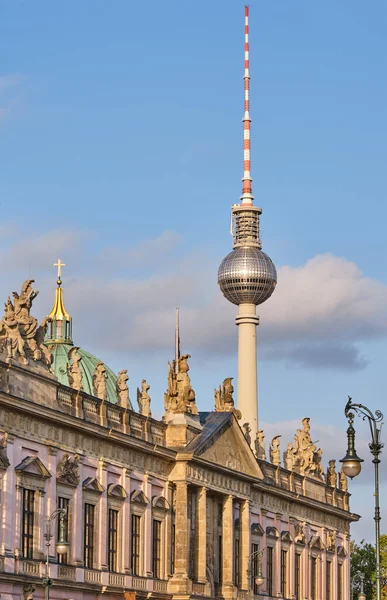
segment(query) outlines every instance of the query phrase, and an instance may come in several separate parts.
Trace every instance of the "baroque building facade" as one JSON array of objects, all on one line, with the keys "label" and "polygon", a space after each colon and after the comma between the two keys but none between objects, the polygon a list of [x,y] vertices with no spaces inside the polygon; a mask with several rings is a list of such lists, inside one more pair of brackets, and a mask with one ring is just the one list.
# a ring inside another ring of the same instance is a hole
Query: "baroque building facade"
[{"label": "baroque building facade", "polygon": [[[32,279],[24,283],[20,294],[8,299],[0,326],[0,590],[1,600],[18,600],[44,597],[46,542],[45,523],[56,509],[65,509],[64,529],[69,545],[66,555],[57,556],[55,545],[59,532],[57,520],[52,523],[53,537],[49,545],[50,597],[55,600],[115,600],[119,598],[211,599],[286,598],[294,600],[347,600],[349,596],[349,538],[351,522],[359,518],[350,511],[346,478],[335,470],[335,460],[331,460],[326,474],[322,466],[322,452],[312,443],[309,418],[304,418],[293,440],[281,457],[279,435],[272,440],[267,454],[262,429],[253,440],[249,428],[241,426],[240,413],[234,406],[232,379],[228,377],[214,393],[214,411],[200,412],[189,375],[189,355],[178,356],[168,367],[164,417],[160,420],[152,418],[148,383],[144,379],[137,393],[138,411],[130,403],[125,369],[116,376],[103,362],[73,344],[71,318],[65,309],[60,275],[53,309],[40,326],[30,312],[35,295]],[[264,580],[261,586],[255,582],[261,566]]]}]

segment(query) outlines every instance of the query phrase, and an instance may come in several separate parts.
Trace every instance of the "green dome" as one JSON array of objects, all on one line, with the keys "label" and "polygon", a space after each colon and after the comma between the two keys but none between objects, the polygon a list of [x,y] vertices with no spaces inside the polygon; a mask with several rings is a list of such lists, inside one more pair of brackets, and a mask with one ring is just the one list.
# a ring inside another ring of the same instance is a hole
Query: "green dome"
[{"label": "green dome", "polygon": [[[61,384],[71,387],[69,383],[67,367],[70,361],[68,355],[70,350],[74,348],[73,344],[59,343],[49,345],[53,358],[52,369]],[[93,374],[97,365],[101,361],[91,354],[80,348],[77,353],[83,358],[79,363],[83,374],[82,382],[83,386],[83,391],[94,396],[93,383]],[[117,377],[110,368],[105,365],[107,378],[106,380],[107,400],[112,403],[117,404],[116,382]]]}]

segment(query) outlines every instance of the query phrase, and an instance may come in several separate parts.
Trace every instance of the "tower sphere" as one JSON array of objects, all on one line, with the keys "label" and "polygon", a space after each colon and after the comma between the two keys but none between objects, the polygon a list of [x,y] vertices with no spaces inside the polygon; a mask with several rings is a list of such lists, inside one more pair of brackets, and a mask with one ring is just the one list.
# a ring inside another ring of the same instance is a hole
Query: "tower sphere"
[{"label": "tower sphere", "polygon": [[272,294],[275,288],[277,281],[277,273],[274,264],[268,255],[258,248],[253,246],[243,246],[233,249],[223,260],[219,268],[218,275],[218,283],[223,294],[227,300],[236,305],[247,303],[258,305],[266,301]]}]

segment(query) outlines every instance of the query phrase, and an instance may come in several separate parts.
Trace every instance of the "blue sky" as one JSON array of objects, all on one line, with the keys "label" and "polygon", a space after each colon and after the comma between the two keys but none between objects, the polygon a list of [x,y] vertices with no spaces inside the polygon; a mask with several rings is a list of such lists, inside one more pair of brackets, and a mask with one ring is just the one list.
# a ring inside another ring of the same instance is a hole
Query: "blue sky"
[{"label": "blue sky", "polygon": [[[59,256],[67,265],[63,275],[67,307],[73,316],[75,341],[107,361],[114,369],[129,368],[132,399],[143,376],[149,379],[155,415],[161,413],[167,359],[172,357],[174,308],[180,306],[183,351],[192,353],[190,373],[200,409],[211,408],[214,388],[227,376],[236,375],[236,345],[235,310],[222,299],[215,283],[218,264],[231,247],[229,232],[229,206],[239,200],[242,174],[243,46],[243,1],[179,2],[76,1],[28,3],[16,0],[3,5],[0,27],[0,169],[1,293],[4,298],[32,274],[41,292],[34,309],[41,318],[50,308],[55,277],[52,265]],[[327,446],[324,460],[344,454],[346,424],[343,413],[347,393],[373,408],[386,408],[387,294],[386,246],[387,132],[386,36],[387,8],[384,0],[357,1],[264,0],[250,3],[252,151],[253,188],[257,204],[263,207],[262,226],[264,247],[279,269],[279,284],[274,296],[260,311],[259,354],[260,419],[273,434],[282,432],[308,414]],[[364,514],[363,523],[353,529],[356,536],[368,535],[373,499],[367,474],[353,489],[352,508]],[[359,437],[367,442],[367,430],[359,423]]]}]

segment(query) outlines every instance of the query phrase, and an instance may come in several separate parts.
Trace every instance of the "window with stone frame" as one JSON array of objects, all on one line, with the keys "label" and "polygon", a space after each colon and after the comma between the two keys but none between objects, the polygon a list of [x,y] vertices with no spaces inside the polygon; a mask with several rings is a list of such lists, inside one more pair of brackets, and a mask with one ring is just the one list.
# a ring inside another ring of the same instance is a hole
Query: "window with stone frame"
[{"label": "window with stone frame", "polygon": [[120,572],[122,565],[122,552],[121,541],[122,521],[123,517],[122,510],[123,504],[129,495],[120,483],[114,482],[110,482],[107,487],[108,506],[107,507],[108,512],[107,517],[107,560],[108,570],[111,572]]},{"label": "window with stone frame", "polygon": [[343,600],[343,571],[344,567],[343,563],[339,562],[337,566],[337,600]]},{"label": "window with stone frame", "polygon": [[153,519],[152,524],[152,565],[153,577],[157,579],[161,579],[161,553],[162,535],[161,530],[162,526],[162,522],[157,519]]},{"label": "window with stone frame", "polygon": [[133,575],[140,575],[141,561],[141,516],[137,514],[132,514],[131,517],[131,569]]},{"label": "window with stone frame", "polygon": [[196,490],[197,489],[193,488],[188,490],[188,504],[189,548],[189,577],[194,580],[196,572],[197,544],[197,521],[196,523],[197,515],[197,495]]},{"label": "window with stone frame", "polygon": [[315,556],[311,556],[311,600],[318,600],[317,595],[317,557]]},{"label": "window with stone frame", "polygon": [[271,596],[273,595],[273,559],[274,549],[271,545],[266,548],[266,590],[268,595]]},{"label": "window with stone frame", "polygon": [[89,569],[93,569],[94,565],[95,541],[95,516],[96,508],[94,504],[86,503],[84,505],[84,535],[83,539],[84,545],[84,566]]},{"label": "window with stone frame", "polygon": [[332,600],[332,561],[326,561],[326,600]]},{"label": "window with stone frame", "polygon": [[21,543],[22,557],[28,559],[33,559],[34,534],[34,529],[35,509],[34,505],[35,499],[35,491],[27,488],[22,488],[22,520]]},{"label": "window with stone frame", "polygon": [[117,558],[118,548],[118,525],[119,511],[110,507],[108,510],[108,568],[110,572],[117,572],[118,568],[118,562]]},{"label": "window with stone frame", "polygon": [[234,538],[234,584],[238,589],[240,585],[240,563],[240,548],[239,537]]},{"label": "window with stone frame", "polygon": [[[66,512],[63,518],[64,532],[65,538],[68,543],[70,539],[69,534],[69,514],[70,502],[69,498],[62,496],[58,496],[57,509],[64,509]],[[67,552],[62,555],[57,554],[57,559],[59,564],[67,565],[69,557]],[[59,517],[57,520],[57,540],[59,540],[61,523]]]},{"label": "window with stone frame", "polygon": [[295,555],[294,571],[295,589],[295,600],[302,600],[301,597],[301,575],[302,559],[302,555],[298,552],[296,552]]}]

